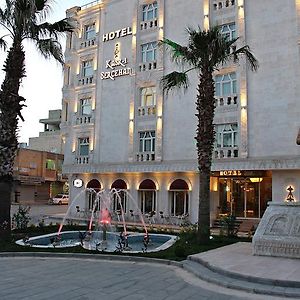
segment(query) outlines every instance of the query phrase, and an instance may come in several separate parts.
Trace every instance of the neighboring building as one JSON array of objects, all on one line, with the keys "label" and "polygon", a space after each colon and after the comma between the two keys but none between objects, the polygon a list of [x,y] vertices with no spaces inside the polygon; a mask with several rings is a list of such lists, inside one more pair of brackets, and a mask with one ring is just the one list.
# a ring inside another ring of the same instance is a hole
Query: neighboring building
[{"label": "neighboring building", "polygon": [[14,188],[12,196],[12,202],[25,204],[23,203],[43,202],[48,201],[51,196],[63,191],[67,180],[62,175],[62,171],[63,155],[40,151],[25,149],[17,149],[17,154],[14,165]]},{"label": "neighboring building", "polygon": [[[66,63],[63,93],[63,108],[61,129],[65,146],[64,172],[70,176],[70,192],[73,199],[86,187],[103,188],[125,188],[136,199],[143,213],[154,211],[172,215],[189,215],[190,222],[197,222],[199,190],[195,142],[194,138],[196,127],[195,108],[197,75],[191,78],[191,86],[186,93],[175,92],[164,98],[159,82],[163,75],[175,69],[168,54],[158,45],[158,41],[165,37],[183,44],[187,42],[185,28],[189,26],[206,28],[214,24],[219,25],[223,33],[232,38],[239,36],[239,42],[249,44],[260,63],[258,73],[253,73],[243,64],[227,64],[215,73],[216,91],[216,112],[215,119],[216,137],[211,180],[211,216],[213,220],[219,213],[231,213],[244,218],[261,218],[269,200],[284,201],[288,193],[286,187],[293,186],[295,199],[300,200],[300,150],[295,141],[300,123],[300,59],[299,53],[300,3],[294,0],[266,0],[262,1],[212,0],[160,0],[156,1],[142,0],[104,0],[94,2],[82,7],[75,7],[68,10],[67,15],[77,19],[80,27],[78,34],[69,35],[66,48]],[[72,183],[76,178],[83,179],[83,186],[73,187]],[[91,202],[87,194],[84,205],[91,209]],[[132,208],[127,204],[126,213]]]},{"label": "neighboring building", "polygon": [[40,123],[44,124],[44,131],[39,133],[39,137],[35,137],[29,138],[29,144],[28,148],[33,150],[46,151],[50,152],[63,154],[62,143],[60,131],[61,115],[61,108],[56,110],[49,110],[49,115],[47,119],[40,119]]}]

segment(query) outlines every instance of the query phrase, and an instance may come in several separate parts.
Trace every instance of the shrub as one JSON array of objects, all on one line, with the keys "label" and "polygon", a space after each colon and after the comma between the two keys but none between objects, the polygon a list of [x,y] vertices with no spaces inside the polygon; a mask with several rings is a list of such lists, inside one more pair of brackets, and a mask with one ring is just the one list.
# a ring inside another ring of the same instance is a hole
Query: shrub
[{"label": "shrub", "polygon": [[186,256],[186,252],[184,246],[180,244],[179,244],[175,246],[174,252],[177,257],[184,257]]},{"label": "shrub", "polygon": [[13,215],[12,220],[13,224],[16,229],[26,229],[31,218],[29,216],[30,207],[28,206],[21,206],[21,204],[18,208],[17,212]]}]

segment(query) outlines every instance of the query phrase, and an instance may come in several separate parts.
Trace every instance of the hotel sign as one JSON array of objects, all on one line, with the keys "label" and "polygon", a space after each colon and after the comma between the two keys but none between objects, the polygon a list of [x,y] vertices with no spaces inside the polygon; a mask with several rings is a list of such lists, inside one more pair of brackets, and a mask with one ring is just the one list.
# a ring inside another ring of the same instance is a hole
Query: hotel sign
[{"label": "hotel sign", "polygon": [[101,72],[100,76],[102,80],[108,79],[115,80],[115,78],[125,76],[131,75],[133,72],[132,68],[128,67],[127,66],[128,62],[128,58],[121,58],[120,49],[120,44],[116,42],[114,53],[114,58],[106,61],[106,63],[105,67],[108,71]]},{"label": "hotel sign", "polygon": [[[115,80],[115,78],[123,76],[131,75],[132,73],[132,68],[126,66],[128,62],[127,58],[123,58],[125,59],[114,60],[116,59],[106,61],[106,69],[110,70],[109,71],[103,72],[101,72],[101,79],[103,80],[108,79]],[[116,68],[116,67],[122,67],[117,69]]]},{"label": "hotel sign", "polygon": [[127,27],[119,30],[114,31],[104,34],[102,38],[103,42],[108,42],[106,41],[114,40],[116,38],[124,37],[130,35],[132,35],[132,29],[131,27]]},{"label": "hotel sign", "polygon": [[239,170],[227,170],[223,171],[220,171],[220,176],[242,176],[242,172]]}]

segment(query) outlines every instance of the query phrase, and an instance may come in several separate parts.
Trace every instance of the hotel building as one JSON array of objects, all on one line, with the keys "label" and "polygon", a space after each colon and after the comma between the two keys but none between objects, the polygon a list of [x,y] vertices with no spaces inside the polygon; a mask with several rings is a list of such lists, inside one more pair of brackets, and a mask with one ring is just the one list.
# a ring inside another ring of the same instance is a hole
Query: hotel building
[{"label": "hotel building", "polygon": [[[248,44],[261,65],[257,73],[250,72],[243,60],[238,64],[225,64],[215,73],[216,101],[215,119],[216,139],[213,157],[211,184],[211,216],[213,220],[221,213],[230,213],[242,218],[261,218],[268,201],[284,201],[288,194],[287,188],[291,186],[293,198],[300,199],[300,148],[295,144],[300,122],[300,63],[299,59],[300,25],[300,0],[266,0],[262,1],[236,0],[103,0],[68,9],[67,16],[77,19],[79,29],[67,38],[65,78],[63,90],[63,107],[61,128],[65,150],[64,173],[69,175],[71,200],[87,187],[102,189],[118,188],[127,189],[138,204],[143,213],[155,212],[176,217],[184,216],[192,222],[197,222],[198,200],[198,182],[195,140],[196,121],[195,110],[197,75],[190,77],[191,85],[187,92],[174,92],[164,97],[159,84],[161,77],[175,69],[166,50],[157,44],[164,37],[182,44],[187,43],[186,27],[207,29],[214,25],[219,25],[222,33],[230,38],[239,37],[238,45]],[[92,196],[84,192],[83,206],[91,210]],[[133,209],[124,198],[126,213]]]}]

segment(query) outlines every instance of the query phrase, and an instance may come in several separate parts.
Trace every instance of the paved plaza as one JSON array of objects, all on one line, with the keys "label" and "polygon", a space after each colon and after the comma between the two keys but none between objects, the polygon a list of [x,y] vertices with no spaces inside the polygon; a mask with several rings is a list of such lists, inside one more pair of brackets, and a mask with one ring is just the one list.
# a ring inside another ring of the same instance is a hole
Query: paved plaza
[{"label": "paved plaza", "polygon": [[1,276],[0,281],[0,300],[44,300],[48,299],[63,300],[80,299],[84,300],[91,299],[111,300],[115,299],[130,300],[148,299],[183,300],[210,300],[263,299],[283,299],[269,296],[257,295],[228,289],[202,281],[190,273],[178,267],[154,263],[126,261],[109,261],[89,258],[81,259],[71,257],[67,258],[49,257],[0,257]]}]

